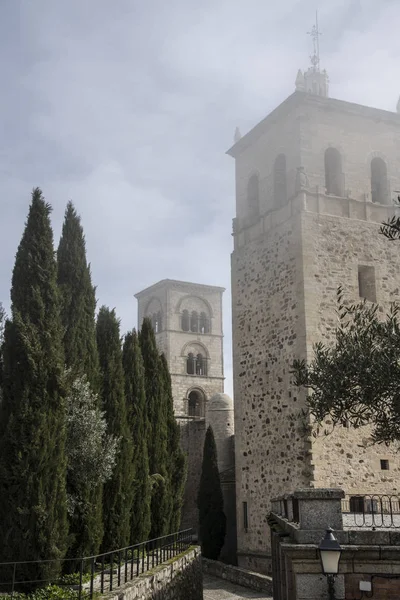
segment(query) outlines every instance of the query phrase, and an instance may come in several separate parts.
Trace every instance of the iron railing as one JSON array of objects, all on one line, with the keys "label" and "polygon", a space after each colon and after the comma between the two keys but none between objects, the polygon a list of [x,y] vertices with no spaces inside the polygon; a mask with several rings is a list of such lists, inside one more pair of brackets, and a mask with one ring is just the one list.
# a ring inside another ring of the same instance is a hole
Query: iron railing
[{"label": "iron railing", "polygon": [[[53,584],[65,586],[76,590],[78,599],[92,599],[96,592],[103,593],[114,590],[122,585],[187,550],[191,546],[193,530],[188,529],[110,552],[88,557],[60,560],[13,562],[0,563],[0,597],[13,598],[16,592],[29,590]],[[70,576],[61,577],[57,579],[40,576],[55,563],[59,563],[63,571],[71,572],[71,566],[76,566],[76,582],[71,580]]]},{"label": "iron railing", "polygon": [[396,495],[359,494],[347,495],[342,501],[342,505],[343,523],[345,527],[397,528],[400,528],[400,497]]}]

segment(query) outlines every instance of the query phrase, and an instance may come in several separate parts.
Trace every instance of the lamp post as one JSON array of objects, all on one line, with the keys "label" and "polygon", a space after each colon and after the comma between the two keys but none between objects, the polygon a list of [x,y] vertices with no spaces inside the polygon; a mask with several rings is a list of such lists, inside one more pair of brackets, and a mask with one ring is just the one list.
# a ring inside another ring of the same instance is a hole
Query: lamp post
[{"label": "lamp post", "polygon": [[324,575],[327,577],[328,585],[329,600],[335,600],[335,595],[334,582],[339,570],[339,565],[342,549],[340,545],[334,536],[332,528],[328,528],[324,537],[319,544],[318,550]]}]

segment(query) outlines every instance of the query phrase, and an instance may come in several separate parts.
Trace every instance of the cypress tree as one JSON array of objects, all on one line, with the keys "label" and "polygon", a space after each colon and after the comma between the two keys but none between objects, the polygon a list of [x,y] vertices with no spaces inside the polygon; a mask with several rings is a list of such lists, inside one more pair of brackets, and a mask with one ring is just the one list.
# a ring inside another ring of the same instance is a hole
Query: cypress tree
[{"label": "cypress tree", "polygon": [[166,404],[163,395],[163,380],[161,359],[157,347],[154,332],[150,320],[146,317],[143,322],[139,337],[144,366],[145,376],[146,406],[148,426],[147,436],[150,474],[152,479],[151,519],[151,537],[156,538],[168,533],[171,513],[171,492],[168,477],[168,459],[167,448],[168,430]]},{"label": "cypress tree", "polygon": [[149,472],[149,464],[146,434],[148,430],[146,412],[146,403],[144,369],[143,361],[137,333],[134,329],[125,336],[123,351],[123,361],[125,381],[125,393],[128,415],[128,421],[135,451],[133,457],[133,500],[131,513],[130,544],[135,544],[149,539],[151,524],[151,490]]},{"label": "cypress tree", "polygon": [[71,201],[67,206],[60,240],[57,253],[58,278],[61,300],[61,314],[63,329],[63,341],[66,366],[72,371],[74,378],[85,375],[91,386],[93,393],[98,391],[99,368],[96,341],[96,329],[95,314],[96,304],[95,289],[92,284],[90,267],[87,262],[85,238],[80,218]]},{"label": "cypress tree", "polygon": [[171,378],[167,361],[163,353],[161,356],[161,363],[164,391],[164,400],[166,404],[168,433],[167,448],[167,454],[169,458],[169,464],[168,469],[171,491],[171,498],[169,531],[174,532],[179,530],[181,519],[181,510],[183,502],[184,490],[187,472],[187,462],[185,454],[182,449],[180,443],[180,429],[174,415],[173,400]]},{"label": "cypress tree", "polygon": [[[66,208],[62,232],[57,252],[58,282],[61,299],[61,316],[63,328],[63,342],[66,366],[69,370],[69,379],[74,382],[83,375],[89,383],[93,392],[98,392],[99,370],[96,334],[95,310],[96,306],[95,289],[92,285],[90,267],[87,262],[85,239],[80,219],[71,201]],[[68,557],[75,557],[92,555],[98,553],[103,535],[102,510],[102,485],[94,488],[86,481],[79,481],[79,490],[76,489],[77,482],[67,472],[67,491],[70,496],[80,496],[81,502],[69,510],[70,543]]]},{"label": "cypress tree", "polygon": [[11,298],[12,320],[6,322],[3,349],[3,396],[0,419],[0,516],[1,530],[0,561],[35,561],[56,559],[54,563],[30,564],[20,567],[19,576],[29,579],[43,579],[56,577],[60,567],[59,559],[65,555],[67,535],[65,436],[65,392],[63,380],[64,370],[59,296],[57,286],[57,267],[54,255],[53,236],[50,220],[51,208],[44,199],[38,187],[32,194],[32,200],[25,228],[17,253],[12,277]]},{"label": "cypress tree", "polygon": [[129,545],[130,531],[130,520],[133,490],[132,464],[133,454],[133,449],[131,437],[128,425],[125,395],[119,320],[116,316],[115,311],[103,306],[99,312],[97,322],[97,341],[100,367],[102,407],[106,414],[108,425],[108,433],[113,435],[121,441],[112,478],[104,485],[103,502],[103,512],[104,534],[101,551],[106,552]]},{"label": "cypress tree", "polygon": [[223,497],[217,461],[217,451],[213,431],[211,426],[209,426],[206,433],[203,454],[202,469],[197,502],[199,513],[199,530],[201,546],[203,556],[210,559],[217,560],[224,543],[226,528],[226,517],[223,510]]}]

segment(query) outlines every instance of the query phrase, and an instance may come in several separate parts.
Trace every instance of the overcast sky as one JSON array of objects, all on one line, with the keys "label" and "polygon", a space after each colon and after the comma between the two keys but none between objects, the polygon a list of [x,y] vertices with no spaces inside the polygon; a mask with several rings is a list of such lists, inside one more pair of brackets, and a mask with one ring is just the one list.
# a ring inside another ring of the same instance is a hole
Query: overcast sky
[{"label": "overcast sky", "polygon": [[231,221],[234,214],[234,162],[224,152],[231,146],[236,125],[244,134],[294,91],[294,82],[298,68],[308,68],[312,45],[306,32],[311,30],[318,7],[321,36],[321,64],[330,75],[330,96],[394,111],[400,91],[400,2],[396,0],[245,0],[0,0],[0,195],[1,203],[0,232],[0,298],[8,310],[11,272],[34,185],[40,186],[53,208],[53,222],[57,246],[66,203],[71,198],[82,218],[99,303],[115,307],[124,331],[136,325],[137,307],[133,294],[161,279],[170,278],[224,286],[226,391],[232,394],[230,283]]}]

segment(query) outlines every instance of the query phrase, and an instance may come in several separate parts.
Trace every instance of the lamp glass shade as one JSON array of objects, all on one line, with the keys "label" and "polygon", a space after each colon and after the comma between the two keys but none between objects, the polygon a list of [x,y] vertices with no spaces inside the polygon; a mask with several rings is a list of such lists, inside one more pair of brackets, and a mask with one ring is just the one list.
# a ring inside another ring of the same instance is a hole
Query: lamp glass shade
[{"label": "lamp glass shade", "polygon": [[325,575],[336,575],[338,574],[340,555],[341,557],[341,550],[320,550],[320,555],[322,566],[323,571]]},{"label": "lamp glass shade", "polygon": [[325,536],[319,545],[318,549],[321,561],[323,573],[326,575],[338,575],[339,563],[342,550],[340,545],[334,536],[332,528],[328,528]]}]

